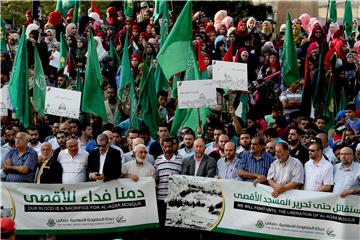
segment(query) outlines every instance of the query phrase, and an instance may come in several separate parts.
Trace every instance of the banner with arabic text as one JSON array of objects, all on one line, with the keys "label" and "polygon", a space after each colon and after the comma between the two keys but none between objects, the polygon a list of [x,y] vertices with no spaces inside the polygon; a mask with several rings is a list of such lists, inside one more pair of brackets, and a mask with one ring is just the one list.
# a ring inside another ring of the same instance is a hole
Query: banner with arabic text
[{"label": "banner with arabic text", "polygon": [[140,178],[137,183],[129,179],[121,179],[108,182],[98,182],[75,184],[39,184],[17,183],[2,183],[1,190],[1,195],[2,216],[12,217],[15,221],[17,230],[16,234],[74,234],[89,233],[89,229],[93,233],[115,232],[158,227],[158,218],[155,189],[155,183],[153,178],[148,177],[144,178]]},{"label": "banner with arabic text", "polygon": [[208,178],[175,175],[170,178],[168,199],[166,199],[167,207],[166,225],[168,226],[194,229],[265,238],[280,239],[298,238],[317,239],[360,239],[359,223],[360,215],[360,197],[352,195],[341,199],[338,194],[295,190],[288,191],[275,198],[271,196],[272,188],[266,185],[258,184],[255,188],[252,183],[233,180],[220,180]]}]

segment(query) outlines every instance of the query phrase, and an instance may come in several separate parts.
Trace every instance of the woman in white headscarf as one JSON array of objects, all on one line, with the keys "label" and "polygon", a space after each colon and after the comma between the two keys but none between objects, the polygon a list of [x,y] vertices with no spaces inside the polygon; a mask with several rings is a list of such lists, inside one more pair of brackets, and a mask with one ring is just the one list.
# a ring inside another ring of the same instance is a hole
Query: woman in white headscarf
[{"label": "woman in white headscarf", "polygon": [[222,20],[227,16],[227,11],[225,10],[221,10],[217,12],[214,17],[214,26],[216,31],[218,31],[222,24]]},{"label": "woman in white headscarf", "polygon": [[48,48],[48,52],[52,52],[54,43],[57,42],[56,39],[56,31],[53,29],[49,29],[45,30],[46,35],[45,39],[45,43],[46,43]]},{"label": "woman in white headscarf", "polygon": [[108,54],[107,51],[103,48],[102,39],[99,37],[95,36],[94,38],[96,46],[96,48],[98,56],[99,61],[101,62],[104,57],[109,55]]}]

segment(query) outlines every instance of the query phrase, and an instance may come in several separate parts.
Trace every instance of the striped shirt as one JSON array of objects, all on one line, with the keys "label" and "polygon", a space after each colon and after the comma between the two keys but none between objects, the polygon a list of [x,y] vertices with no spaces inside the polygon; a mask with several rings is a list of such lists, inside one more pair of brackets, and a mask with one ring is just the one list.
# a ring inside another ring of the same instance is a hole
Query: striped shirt
[{"label": "striped shirt", "polygon": [[237,170],[238,165],[240,161],[241,160],[236,157],[234,157],[233,161],[229,162],[226,162],[224,157],[222,158],[220,158],[217,163],[217,171],[216,175],[220,177],[222,179],[238,179]]},{"label": "striped shirt", "polygon": [[159,200],[163,200],[167,197],[168,191],[168,187],[169,177],[170,175],[181,174],[182,170],[182,158],[179,156],[173,155],[173,157],[169,160],[166,159],[163,154],[156,158],[154,166],[155,167],[155,171],[159,179],[158,178],[157,193],[157,199]]},{"label": "striped shirt", "polygon": [[[260,159],[255,159],[252,152],[247,152],[243,154],[242,155],[237,169],[241,169],[250,173],[254,173],[262,175],[267,176],[269,168],[270,168],[271,164],[274,160],[274,157],[270,154],[264,151],[263,151]],[[240,177],[240,179],[244,181],[248,181],[252,182],[254,179]]]}]

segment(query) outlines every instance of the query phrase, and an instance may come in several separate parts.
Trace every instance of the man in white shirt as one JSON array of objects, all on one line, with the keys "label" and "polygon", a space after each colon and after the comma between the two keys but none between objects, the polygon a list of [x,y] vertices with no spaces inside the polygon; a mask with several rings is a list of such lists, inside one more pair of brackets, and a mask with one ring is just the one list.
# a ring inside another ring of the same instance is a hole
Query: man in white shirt
[{"label": "man in white shirt", "polygon": [[333,193],[339,193],[341,197],[345,197],[352,194],[360,194],[360,163],[354,162],[354,154],[353,150],[349,147],[343,147],[340,151],[340,157],[341,163],[336,164],[334,167],[334,186]]},{"label": "man in white shirt", "polygon": [[338,163],[339,162],[334,153],[332,148],[328,145],[328,138],[327,134],[323,133],[320,133],[315,136],[320,139],[321,139],[323,148],[323,153],[324,157],[334,165]]},{"label": "man in white shirt", "polygon": [[41,148],[41,142],[39,140],[39,132],[38,128],[34,126],[28,129],[29,138],[30,136],[28,146],[37,152],[38,156],[40,154]]},{"label": "man in white shirt", "polygon": [[309,156],[310,160],[305,163],[305,179],[304,190],[309,191],[331,192],[330,191],[333,184],[333,165],[328,161],[324,157],[322,151],[322,144],[321,139],[315,137],[311,140],[309,148]]},{"label": "man in white shirt", "polygon": [[273,189],[272,196],[276,198],[281,194],[289,190],[294,189],[298,189],[304,182],[304,171],[303,164],[297,158],[291,157],[288,144],[284,142],[278,142],[275,147],[275,153],[276,159],[271,165],[268,172],[267,179],[269,184]]},{"label": "man in white shirt", "polygon": [[[135,156],[135,159],[125,163],[122,169],[122,174],[126,177],[130,178],[134,181],[138,181],[139,177],[152,176],[156,175],[155,174],[155,169],[150,163],[146,161],[147,154],[146,146],[143,144],[138,144],[132,148]],[[136,139],[132,142],[134,143]]]},{"label": "man in white shirt", "polygon": [[[121,162],[124,164],[133,160],[136,160],[136,155],[134,150],[133,150],[124,154],[124,160]],[[144,140],[141,138],[136,138],[132,140],[132,149],[135,149],[136,146],[140,144],[141,144],[145,145]],[[146,155],[145,160],[153,166],[154,164],[154,160],[153,156],[149,154],[147,148],[146,151]]]},{"label": "man in white shirt", "polygon": [[59,154],[58,161],[61,165],[63,169],[62,183],[69,184],[84,182],[86,181],[86,169],[88,162],[88,156],[89,154],[85,151],[79,149],[77,139],[75,136],[67,140],[66,145],[67,149],[62,150]]}]

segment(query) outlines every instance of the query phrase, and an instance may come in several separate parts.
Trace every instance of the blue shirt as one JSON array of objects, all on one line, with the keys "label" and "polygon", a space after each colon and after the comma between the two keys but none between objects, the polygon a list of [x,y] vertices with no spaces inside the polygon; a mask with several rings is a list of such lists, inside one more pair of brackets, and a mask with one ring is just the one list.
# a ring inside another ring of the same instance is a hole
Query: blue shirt
[{"label": "blue shirt", "polygon": [[[124,130],[124,134],[127,135],[128,131],[129,130],[131,125],[130,124],[130,118],[127,119],[121,122],[118,126],[119,127],[120,127]],[[142,119],[138,118],[137,119],[138,123],[138,127],[140,127],[142,125],[143,121]]]},{"label": "blue shirt", "polygon": [[220,158],[217,163],[217,171],[216,175],[220,177],[220,179],[237,179],[238,177],[237,170],[240,159],[235,157],[232,162],[225,162],[225,158],[223,157],[224,158]]},{"label": "blue shirt", "polygon": [[351,165],[348,169],[345,169],[342,165],[342,163],[339,163],[334,166],[334,185],[333,192],[336,193],[340,193],[345,190],[358,188],[360,185],[360,163],[355,162],[353,161]]},{"label": "blue shirt", "polygon": [[195,153],[193,148],[192,150],[188,152],[185,150],[185,146],[184,148],[178,150],[178,153],[183,159],[192,157]]},{"label": "blue shirt", "polygon": [[[263,151],[260,159],[257,160],[253,155],[255,155],[251,152],[245,152],[241,157],[238,167],[238,169],[241,169],[250,173],[254,173],[262,175],[267,176],[269,168],[270,168],[271,164],[275,159],[272,155],[264,151]],[[241,180],[246,181],[252,182],[254,179],[240,177]]]},{"label": "blue shirt", "polygon": [[36,152],[36,151],[29,147],[27,147],[25,153],[20,157],[17,149],[16,148],[11,150],[10,151],[7,155],[7,159],[11,158],[12,162],[12,166],[22,166],[26,167],[30,169],[29,173],[24,175],[24,174],[9,172],[6,174],[5,181],[8,182],[27,182],[32,183],[34,182],[35,174],[37,168],[37,164],[38,156]]}]

